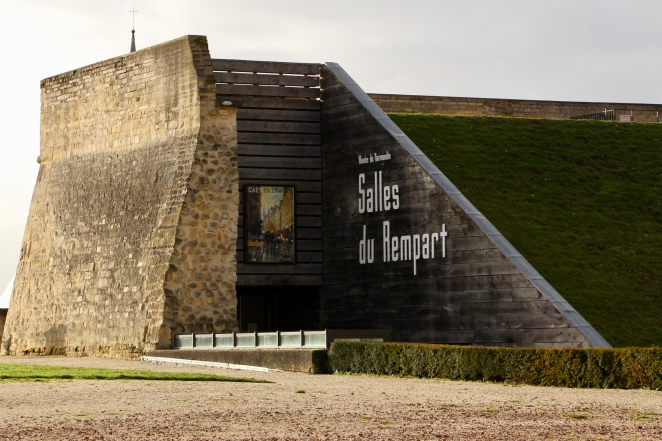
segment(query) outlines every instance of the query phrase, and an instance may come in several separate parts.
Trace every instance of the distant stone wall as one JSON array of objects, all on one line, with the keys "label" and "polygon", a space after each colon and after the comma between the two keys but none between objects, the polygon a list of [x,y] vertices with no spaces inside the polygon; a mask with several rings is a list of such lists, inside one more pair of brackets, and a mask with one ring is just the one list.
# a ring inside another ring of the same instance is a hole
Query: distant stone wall
[{"label": "distant stone wall", "polygon": [[531,118],[545,118],[560,119],[600,112],[606,110],[616,110],[616,118],[619,119],[620,115],[628,115],[632,113],[634,122],[659,122],[659,114],[662,114],[662,104],[603,103],[550,101],[455,97],[407,95],[368,94],[385,113],[426,113],[450,115],[483,116],[497,116]]},{"label": "distant stone wall", "polygon": [[[236,318],[234,294],[236,223],[239,199],[237,190],[235,109],[216,108],[215,82],[205,37],[189,36],[42,80],[41,142],[40,169],[30,209],[5,332],[12,337],[11,352],[112,354],[118,356],[134,356],[144,350],[169,346],[171,333],[177,326],[188,330],[200,321],[206,328],[209,322],[217,329],[234,329]],[[211,267],[219,267],[220,276],[209,282],[206,272],[192,262],[205,262]],[[198,308],[187,309],[189,295],[178,287],[185,285]],[[224,208],[220,211],[209,208],[211,204]]]}]

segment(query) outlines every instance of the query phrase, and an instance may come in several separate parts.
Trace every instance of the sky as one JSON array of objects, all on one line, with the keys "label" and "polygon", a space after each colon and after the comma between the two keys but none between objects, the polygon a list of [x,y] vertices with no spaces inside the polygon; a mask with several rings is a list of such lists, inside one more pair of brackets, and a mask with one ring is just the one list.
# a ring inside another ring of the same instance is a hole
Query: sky
[{"label": "sky", "polygon": [[0,0],[0,41],[4,41],[0,80],[2,87],[0,159],[0,293],[15,273],[32,193],[38,171],[40,98],[39,80],[129,52],[133,7],[138,10],[135,23],[138,49],[190,34],[207,35],[212,58],[309,62],[338,62],[367,92],[382,93],[579,101],[662,103],[662,55],[662,0],[643,0],[335,0],[331,2],[300,1],[152,0],[121,1],[81,0]]}]

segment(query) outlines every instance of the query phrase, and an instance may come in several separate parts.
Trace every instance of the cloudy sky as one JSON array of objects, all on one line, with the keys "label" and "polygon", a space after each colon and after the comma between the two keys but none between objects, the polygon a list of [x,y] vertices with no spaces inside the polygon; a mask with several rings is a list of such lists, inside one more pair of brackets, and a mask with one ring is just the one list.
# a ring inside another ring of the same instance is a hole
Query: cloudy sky
[{"label": "cloudy sky", "polygon": [[128,12],[133,6],[140,12],[136,14],[137,44],[139,49],[188,34],[207,35],[212,57],[264,60],[340,63],[367,92],[557,100],[662,103],[662,56],[662,0],[354,0],[314,1],[138,0],[133,1],[69,0],[0,0],[0,34],[4,42],[0,78],[2,84],[0,186],[0,293],[15,272],[32,191],[38,170],[40,79],[129,52],[131,16]]}]

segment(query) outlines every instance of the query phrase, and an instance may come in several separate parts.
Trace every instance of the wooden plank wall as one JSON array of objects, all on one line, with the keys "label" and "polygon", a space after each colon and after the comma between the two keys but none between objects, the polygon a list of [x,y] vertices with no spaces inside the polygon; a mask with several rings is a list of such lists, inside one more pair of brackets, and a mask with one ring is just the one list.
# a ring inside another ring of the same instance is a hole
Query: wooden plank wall
[{"label": "wooden plank wall", "polygon": [[[394,341],[517,346],[587,346],[587,340],[566,318],[497,247],[456,204],[368,110],[365,105],[374,105],[365,94],[360,101],[327,65],[322,67],[322,152],[324,284],[322,288],[322,326],[326,328],[351,329],[392,329]],[[417,275],[413,275],[413,261],[383,263],[382,228],[384,220],[390,220],[391,236],[441,232],[443,223],[448,232],[447,257],[442,259],[437,244],[437,259],[418,260]],[[359,214],[357,207],[359,173],[366,173],[366,187],[372,187],[376,170],[382,172],[383,186],[399,184],[400,209],[396,210]],[[359,244],[365,225],[368,238],[375,238],[374,263],[359,264]],[[358,157],[389,152],[390,160],[359,165]]]},{"label": "wooden plank wall", "polygon": [[[219,102],[230,101],[237,105],[238,157],[240,195],[239,232],[237,259],[237,286],[275,285],[301,285],[318,286],[322,284],[321,179],[320,64],[268,62],[220,59],[212,59],[217,85],[217,98]],[[297,219],[296,241],[297,247],[297,263],[293,265],[244,264],[243,207],[243,190],[246,183],[252,184],[283,185],[297,185]]]}]

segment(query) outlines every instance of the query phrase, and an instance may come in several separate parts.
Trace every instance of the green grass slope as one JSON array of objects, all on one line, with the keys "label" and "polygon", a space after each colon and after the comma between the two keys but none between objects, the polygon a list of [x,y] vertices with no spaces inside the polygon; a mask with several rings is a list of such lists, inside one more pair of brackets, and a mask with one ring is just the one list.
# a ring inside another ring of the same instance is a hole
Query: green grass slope
[{"label": "green grass slope", "polygon": [[483,117],[451,117],[439,115],[391,114],[393,120],[464,194],[506,237],[531,264],[615,347],[662,345],[662,168],[662,124],[631,124],[607,122]]}]

